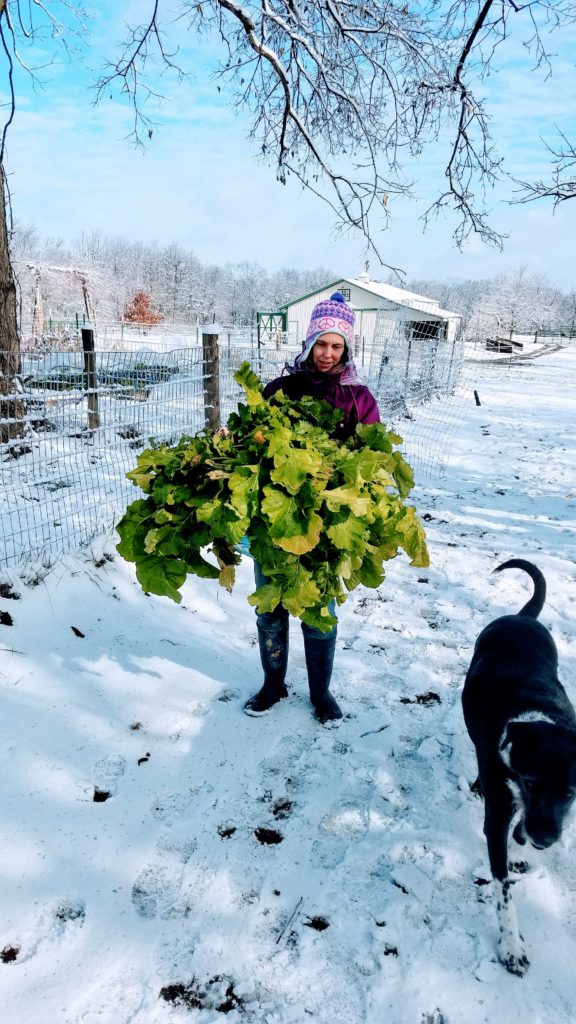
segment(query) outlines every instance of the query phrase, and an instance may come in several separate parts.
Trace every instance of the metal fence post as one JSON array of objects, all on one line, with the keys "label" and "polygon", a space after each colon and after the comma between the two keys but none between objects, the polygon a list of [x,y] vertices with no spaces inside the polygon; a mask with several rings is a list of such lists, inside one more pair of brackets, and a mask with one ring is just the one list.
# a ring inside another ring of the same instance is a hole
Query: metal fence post
[{"label": "metal fence post", "polygon": [[404,378],[405,382],[406,388],[408,388],[409,379],[410,375],[410,367],[412,352],[412,335],[411,330],[408,336],[408,341],[406,357],[406,361]]},{"label": "metal fence post", "polygon": [[220,425],[220,391],[219,358],[218,340],[220,331],[220,326],[214,323],[203,325],[202,330],[203,368],[203,383],[205,423],[209,429],[216,430]]},{"label": "metal fence post", "polygon": [[84,357],[84,368],[86,376],[86,386],[88,406],[88,429],[93,430],[99,428],[100,424],[99,405],[97,386],[96,364],[94,346],[94,331],[91,324],[81,329],[82,342]]}]

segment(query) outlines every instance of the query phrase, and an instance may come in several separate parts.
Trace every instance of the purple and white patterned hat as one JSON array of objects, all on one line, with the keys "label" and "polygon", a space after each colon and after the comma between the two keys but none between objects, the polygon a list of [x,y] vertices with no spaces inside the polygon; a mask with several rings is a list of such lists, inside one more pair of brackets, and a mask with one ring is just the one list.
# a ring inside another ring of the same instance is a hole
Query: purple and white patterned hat
[{"label": "purple and white patterned hat", "polygon": [[341,335],[349,349],[349,355],[353,354],[355,314],[340,291],[336,291],[328,300],[322,300],[314,307],[307,332],[305,346],[307,348],[316,341],[319,336],[324,333],[335,333]]},{"label": "purple and white patterned hat", "polygon": [[347,303],[341,292],[337,291],[328,299],[321,300],[314,307],[301,353],[297,356],[292,366],[286,365],[287,372],[295,372],[303,369],[315,343],[322,334],[329,333],[339,334],[343,338],[346,349],[346,364],[341,376],[342,383],[356,383],[360,381],[354,362],[354,335],[355,313]]}]

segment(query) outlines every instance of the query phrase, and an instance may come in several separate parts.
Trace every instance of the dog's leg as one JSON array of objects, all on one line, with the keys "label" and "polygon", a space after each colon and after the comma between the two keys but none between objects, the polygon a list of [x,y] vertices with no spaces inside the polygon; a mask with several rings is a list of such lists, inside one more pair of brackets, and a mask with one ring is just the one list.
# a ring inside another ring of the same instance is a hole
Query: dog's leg
[{"label": "dog's leg", "polygon": [[511,885],[508,875],[508,834],[514,810],[513,796],[507,786],[493,788],[489,786],[485,788],[485,831],[496,896],[496,906],[499,929],[498,958],[509,972],[523,976],[529,964],[524,948],[511,895]]},{"label": "dog's leg", "polygon": [[511,882],[507,877],[504,881],[494,880],[494,884],[497,896],[497,914],[499,927],[498,958],[508,971],[522,977],[530,964],[526,955],[519,931],[516,912],[511,895]]}]

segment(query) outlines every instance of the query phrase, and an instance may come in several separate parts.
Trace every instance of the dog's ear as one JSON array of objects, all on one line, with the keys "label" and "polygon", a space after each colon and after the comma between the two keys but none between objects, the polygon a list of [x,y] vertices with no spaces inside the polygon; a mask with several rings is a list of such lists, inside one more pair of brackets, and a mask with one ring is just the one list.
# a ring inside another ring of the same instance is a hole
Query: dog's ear
[{"label": "dog's ear", "polygon": [[526,763],[532,765],[534,758],[534,750],[539,748],[541,744],[542,730],[548,727],[544,722],[512,721],[507,724],[500,745],[501,759],[511,768],[522,771],[522,766]]},{"label": "dog's ear", "polygon": [[525,748],[530,749],[531,744],[536,741],[543,735],[556,734],[559,728],[551,719],[546,716],[539,718],[519,720],[513,720],[507,723],[500,745],[504,747],[511,743],[518,748]]},{"label": "dog's ear", "polygon": [[507,725],[501,746],[502,758],[512,770],[521,774],[542,770],[544,764],[550,761],[556,762],[567,749],[567,743],[574,747],[574,738],[572,734],[548,720],[511,722]]},{"label": "dog's ear", "polygon": [[506,748],[512,743],[516,742],[521,738],[524,727],[524,723],[515,721],[507,723],[505,731],[500,744],[501,748]]}]

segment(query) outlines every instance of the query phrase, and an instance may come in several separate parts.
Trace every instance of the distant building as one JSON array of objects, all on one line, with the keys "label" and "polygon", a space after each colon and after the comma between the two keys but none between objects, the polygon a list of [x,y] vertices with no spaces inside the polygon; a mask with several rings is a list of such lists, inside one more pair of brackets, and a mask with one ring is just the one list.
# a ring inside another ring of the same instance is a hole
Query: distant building
[{"label": "distant building", "polygon": [[356,313],[355,335],[357,349],[372,346],[377,326],[381,329],[383,321],[390,322],[390,328],[401,329],[407,340],[441,339],[454,340],[460,319],[458,314],[442,309],[436,300],[390,285],[371,280],[367,270],[356,278],[343,278],[337,279],[310,293],[292,300],[273,312],[258,312],[258,325],[261,341],[277,343],[281,337],[291,345],[300,345],[304,339],[313,308],[321,299],[328,298],[333,292],[340,291]]}]

